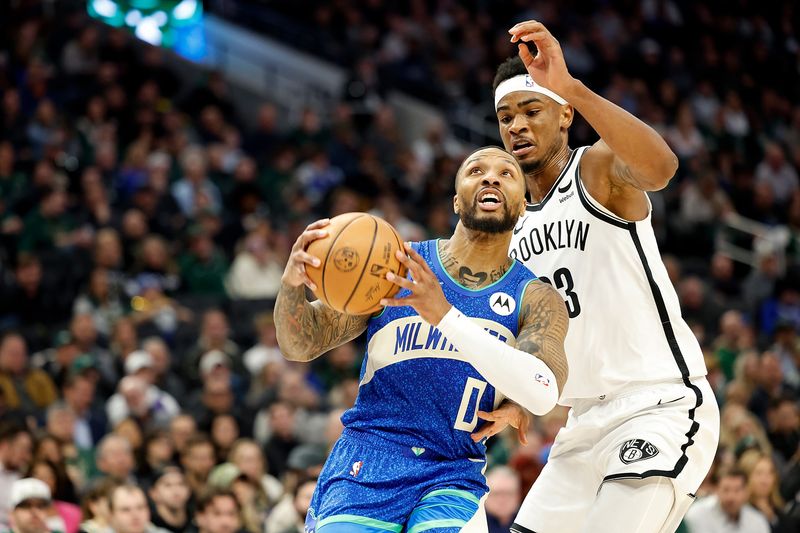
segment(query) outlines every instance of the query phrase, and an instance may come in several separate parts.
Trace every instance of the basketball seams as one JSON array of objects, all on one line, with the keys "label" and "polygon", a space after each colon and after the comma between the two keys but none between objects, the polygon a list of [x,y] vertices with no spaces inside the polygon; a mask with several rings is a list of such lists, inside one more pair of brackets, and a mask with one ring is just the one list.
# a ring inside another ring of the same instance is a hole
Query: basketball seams
[{"label": "basketball seams", "polygon": [[[342,307],[346,313],[349,313],[348,306],[353,297],[359,288],[360,284],[371,258],[378,233],[378,221],[374,216],[368,215],[374,224],[372,240],[369,250],[363,263],[362,271],[356,281],[350,294]],[[342,228],[339,234],[340,235],[344,232],[345,228]],[[334,249],[335,242],[331,244],[331,249]]]},{"label": "basketball seams", "polygon": [[329,258],[335,247],[336,243],[347,227],[359,219],[369,215],[363,213],[354,217],[341,228],[329,246],[324,261],[321,266],[322,273],[321,280],[321,285],[324,301],[325,304],[330,306],[325,283],[325,279],[327,271]]}]

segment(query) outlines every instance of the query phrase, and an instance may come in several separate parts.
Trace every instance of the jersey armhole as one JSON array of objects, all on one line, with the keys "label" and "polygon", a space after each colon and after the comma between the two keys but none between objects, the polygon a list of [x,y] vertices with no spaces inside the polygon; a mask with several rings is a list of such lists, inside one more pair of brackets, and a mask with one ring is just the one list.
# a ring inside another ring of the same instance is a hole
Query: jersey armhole
[{"label": "jersey armhole", "polygon": [[[588,212],[602,221],[625,230],[629,230],[636,225],[636,221],[629,221],[616,216],[604,207],[591,196],[584,186],[581,174],[580,165],[580,161],[578,161],[574,178],[575,180],[579,198],[581,203]],[[649,208],[648,216],[641,221],[647,221],[652,213],[652,206],[648,197],[647,199]]]}]

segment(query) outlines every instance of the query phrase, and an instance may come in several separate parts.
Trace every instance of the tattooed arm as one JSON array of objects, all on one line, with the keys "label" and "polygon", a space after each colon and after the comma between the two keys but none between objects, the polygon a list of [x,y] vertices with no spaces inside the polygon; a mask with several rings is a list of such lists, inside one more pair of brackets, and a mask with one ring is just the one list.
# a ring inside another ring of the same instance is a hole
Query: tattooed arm
[{"label": "tattooed arm", "polygon": [[340,313],[324,305],[320,301],[310,302],[306,300],[304,286],[317,289],[305,272],[305,264],[319,266],[319,259],[305,252],[309,242],[327,236],[327,232],[324,228],[328,223],[327,218],[310,224],[298,238],[293,247],[282,278],[282,282],[275,305],[274,314],[278,343],[282,353],[287,359],[295,361],[309,361],[331,349],[357,337],[365,330],[369,316],[365,315],[356,316]]},{"label": "tattooed arm", "polygon": [[303,286],[292,287],[283,282],[276,301],[274,312],[278,343],[282,352],[287,359],[294,361],[309,361],[329,350],[359,336],[366,328],[369,315],[349,315],[338,312],[324,305],[319,301],[307,302]]},{"label": "tattooed arm", "polygon": [[560,393],[568,377],[568,365],[564,347],[564,343],[568,328],[568,315],[562,297],[548,284],[538,280],[529,285],[523,297],[520,315],[520,326],[516,348],[535,356],[544,362],[551,370],[555,376]]}]

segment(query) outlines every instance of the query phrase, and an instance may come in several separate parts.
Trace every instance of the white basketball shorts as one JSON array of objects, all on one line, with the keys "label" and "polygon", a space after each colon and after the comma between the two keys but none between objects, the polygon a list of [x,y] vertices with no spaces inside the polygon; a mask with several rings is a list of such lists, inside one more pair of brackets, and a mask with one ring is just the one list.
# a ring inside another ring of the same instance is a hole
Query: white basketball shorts
[{"label": "white basketball shorts", "polygon": [[[711,466],[717,449],[720,423],[718,406],[712,390],[704,376],[681,381],[641,385],[608,398],[579,401],[571,408],[566,426],[558,433],[546,464],[523,503],[511,530],[520,533],[577,533],[585,530],[584,522],[603,483],[624,479],[642,479],[654,476],[661,476],[671,479],[675,490],[675,508],[670,512],[671,520],[679,520],[686,511]],[[619,502],[619,512],[624,512],[626,502]]]}]

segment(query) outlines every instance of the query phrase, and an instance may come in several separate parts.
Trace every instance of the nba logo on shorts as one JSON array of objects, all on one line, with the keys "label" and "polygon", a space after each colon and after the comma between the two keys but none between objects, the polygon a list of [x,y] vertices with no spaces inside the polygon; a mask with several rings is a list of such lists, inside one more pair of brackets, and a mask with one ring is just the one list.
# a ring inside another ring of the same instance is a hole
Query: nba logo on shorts
[{"label": "nba logo on shorts", "polygon": [[353,463],[351,471],[350,470],[350,475],[355,476],[353,477],[357,476],[361,469],[363,465],[363,461],[358,461]]},{"label": "nba logo on shorts", "polygon": [[632,439],[625,442],[621,447],[619,456],[621,461],[626,464],[628,464],[639,461],[649,459],[657,455],[660,451],[654,445],[643,439]]}]

